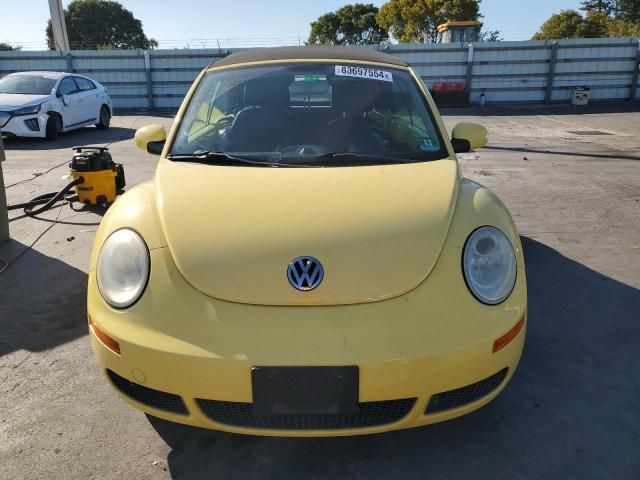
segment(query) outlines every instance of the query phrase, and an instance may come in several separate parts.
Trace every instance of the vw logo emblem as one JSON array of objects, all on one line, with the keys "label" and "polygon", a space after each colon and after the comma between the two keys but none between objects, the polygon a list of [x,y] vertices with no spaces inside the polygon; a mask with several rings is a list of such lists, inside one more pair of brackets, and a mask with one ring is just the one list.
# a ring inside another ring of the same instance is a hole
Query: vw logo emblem
[{"label": "vw logo emblem", "polygon": [[293,287],[301,291],[307,291],[312,290],[318,286],[323,280],[324,272],[321,264],[316,258],[308,256],[300,256],[291,261],[288,267],[287,276],[290,283]]}]

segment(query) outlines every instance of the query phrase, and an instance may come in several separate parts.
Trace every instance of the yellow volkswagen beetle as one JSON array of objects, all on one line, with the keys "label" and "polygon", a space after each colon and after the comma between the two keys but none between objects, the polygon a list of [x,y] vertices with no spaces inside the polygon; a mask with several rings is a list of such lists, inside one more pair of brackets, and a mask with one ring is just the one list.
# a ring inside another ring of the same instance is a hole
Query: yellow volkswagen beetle
[{"label": "yellow volkswagen beetle", "polygon": [[521,243],[509,213],[495,195],[481,185],[462,178],[455,153],[484,146],[488,134],[482,126],[467,123],[456,126],[451,141],[429,93],[411,68],[398,58],[367,49],[302,47],[254,50],[233,54],[203,70],[188,93],[168,135],[159,125],[144,126],[135,134],[138,147],[161,156],[153,179],[130,190],[111,207],[99,228],[91,260],[88,290],[88,310],[92,348],[107,379],[129,404],[153,416],[195,426],[256,435],[325,436],[377,433],[438,422],[469,413],[495,398],[513,376],[523,348],[526,317],[526,282]]}]

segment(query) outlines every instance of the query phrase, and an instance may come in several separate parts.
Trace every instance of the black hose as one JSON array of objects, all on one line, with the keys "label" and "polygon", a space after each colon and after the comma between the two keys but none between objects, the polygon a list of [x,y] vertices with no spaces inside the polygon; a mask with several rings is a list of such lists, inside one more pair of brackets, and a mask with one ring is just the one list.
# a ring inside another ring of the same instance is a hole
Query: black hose
[{"label": "black hose", "polygon": [[[26,215],[31,216],[37,215],[53,207],[58,202],[63,199],[68,201],[74,196],[66,194],[77,185],[84,183],[84,177],[80,177],[67,184],[64,188],[58,192],[53,192],[37,196],[27,202],[7,206],[8,210],[13,210],[23,208]],[[42,205],[41,207],[33,208],[38,205]]]}]

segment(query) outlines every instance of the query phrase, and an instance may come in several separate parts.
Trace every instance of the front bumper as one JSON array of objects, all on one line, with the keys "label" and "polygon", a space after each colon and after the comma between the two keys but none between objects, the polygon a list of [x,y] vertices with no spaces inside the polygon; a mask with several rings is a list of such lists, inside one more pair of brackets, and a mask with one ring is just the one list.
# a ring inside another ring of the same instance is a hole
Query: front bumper
[{"label": "front bumper", "polygon": [[[151,250],[152,273],[145,293],[139,302],[125,312],[109,308],[99,296],[94,270],[89,275],[89,315],[96,327],[119,343],[120,355],[113,352],[91,331],[91,343],[100,366],[109,380],[131,405],[150,414],[176,422],[239,433],[293,436],[331,436],[374,433],[435,423],[469,413],[492,400],[505,387],[518,365],[524,342],[524,329],[505,347],[492,354],[494,340],[511,330],[526,313],[526,282],[523,270],[519,270],[516,286],[510,298],[500,306],[480,305],[467,290],[460,271],[460,248],[445,246],[435,269],[421,286],[403,296],[376,303],[325,307],[285,307],[236,304],[207,297],[191,288],[179,274],[167,248]],[[358,365],[360,410],[384,421],[337,419],[252,419],[252,393],[251,372],[252,366],[293,366]],[[185,409],[168,407],[163,398],[179,402]]]},{"label": "front bumper", "polygon": [[27,115],[10,117],[7,123],[2,128],[2,134],[8,136],[43,138],[46,136],[46,123],[49,116],[45,113],[34,115]]}]

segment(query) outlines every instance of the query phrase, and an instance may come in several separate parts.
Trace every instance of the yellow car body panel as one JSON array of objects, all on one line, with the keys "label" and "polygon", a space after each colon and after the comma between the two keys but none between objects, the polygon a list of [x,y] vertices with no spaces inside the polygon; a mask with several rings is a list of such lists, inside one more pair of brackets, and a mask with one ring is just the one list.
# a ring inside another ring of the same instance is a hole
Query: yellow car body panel
[{"label": "yellow car body panel", "polygon": [[[427,280],[412,292],[383,302],[344,306],[294,307],[246,305],[214,299],[198,292],[183,280],[166,247],[151,251],[153,270],[145,295],[126,312],[111,309],[100,297],[93,271],[89,280],[89,315],[99,328],[120,343],[121,355],[114,354],[91,333],[93,347],[101,367],[152,389],[181,394],[191,415],[177,415],[154,409],[125,397],[129,403],[156,416],[178,422],[234,432],[262,435],[313,436],[364,434],[437,422],[467,413],[485,404],[504,387],[519,361],[524,340],[524,330],[504,349],[492,354],[493,341],[509,330],[526,312],[526,282],[523,270],[519,270],[515,289],[508,301],[496,308],[479,304],[466,289],[459,268],[461,249],[445,245],[438,264]],[[418,399],[411,413],[399,423],[370,428],[326,430],[272,430],[243,428],[217,423],[207,418],[196,404],[195,399],[242,402],[252,402],[251,367],[258,365],[348,365],[357,364],[360,371],[360,402],[414,397]],[[492,394],[464,407],[432,415],[422,415],[427,403],[433,394],[471,384],[494,374],[507,366],[510,376]]]},{"label": "yellow car body panel", "polygon": [[[282,305],[333,305],[377,301],[397,296],[414,288],[426,278],[440,254],[457,198],[457,164],[454,159],[410,164],[312,169],[297,168],[281,169],[245,168],[164,162],[158,166],[155,183],[162,227],[179,270],[195,288],[212,297],[243,303]],[[302,295],[289,284],[285,271],[291,260],[309,252],[321,262],[327,274],[319,287]],[[206,223],[192,220],[206,217]]]},{"label": "yellow car body panel", "polygon": [[[448,159],[416,164],[316,169],[272,169],[178,165],[165,158],[166,146],[153,181],[136,186],[115,202],[101,223],[92,253],[88,289],[88,314],[96,328],[119,343],[120,354],[109,349],[90,327],[91,343],[101,368],[144,387],[181,396],[189,413],[171,413],[122,395],[130,405],[160,418],[196,426],[257,435],[306,436],[333,436],[374,433],[423,425],[461,416],[480,407],[499,395],[515,371],[524,346],[525,329],[520,330],[506,346],[494,352],[494,342],[526,319],[526,278],[520,240],[509,213],[495,195],[478,184],[462,179],[451,144],[447,141]],[[358,365],[360,403],[411,398],[417,399],[407,415],[397,421],[372,427],[298,430],[243,427],[217,422],[204,413],[196,399],[252,403],[252,367],[257,366],[337,366]],[[498,227],[511,240],[517,259],[516,285],[509,297],[499,305],[480,304],[467,288],[460,263],[465,241],[474,229],[487,225]],[[150,249],[151,272],[145,292],[133,306],[122,310],[111,308],[99,293],[95,269],[100,248],[110,234],[121,228],[131,228],[142,236]],[[281,230],[291,216],[298,214],[305,205],[277,205],[277,186],[303,179],[330,192],[336,189],[338,198],[312,199],[308,206],[316,213],[315,226],[290,235]],[[327,274],[325,289],[300,293],[286,285],[286,265],[296,254],[322,257]],[[467,405],[425,415],[425,409],[433,395],[471,385],[503,370],[508,369],[505,378],[487,394]],[[258,272],[278,271],[281,277],[263,286],[243,283],[236,271],[252,267]],[[166,143],[170,146],[185,109],[204,71],[186,96]],[[423,83],[414,75],[435,116],[435,123],[446,139],[446,130]],[[366,198],[376,199],[380,191],[385,202],[374,202],[370,211],[361,206]],[[352,200],[358,209],[340,204],[353,184]],[[360,283],[351,274],[359,262],[364,273]],[[365,241],[375,229],[381,233],[381,243]],[[233,189],[252,192],[241,201]],[[379,182],[378,178],[394,179],[389,186]]]}]

